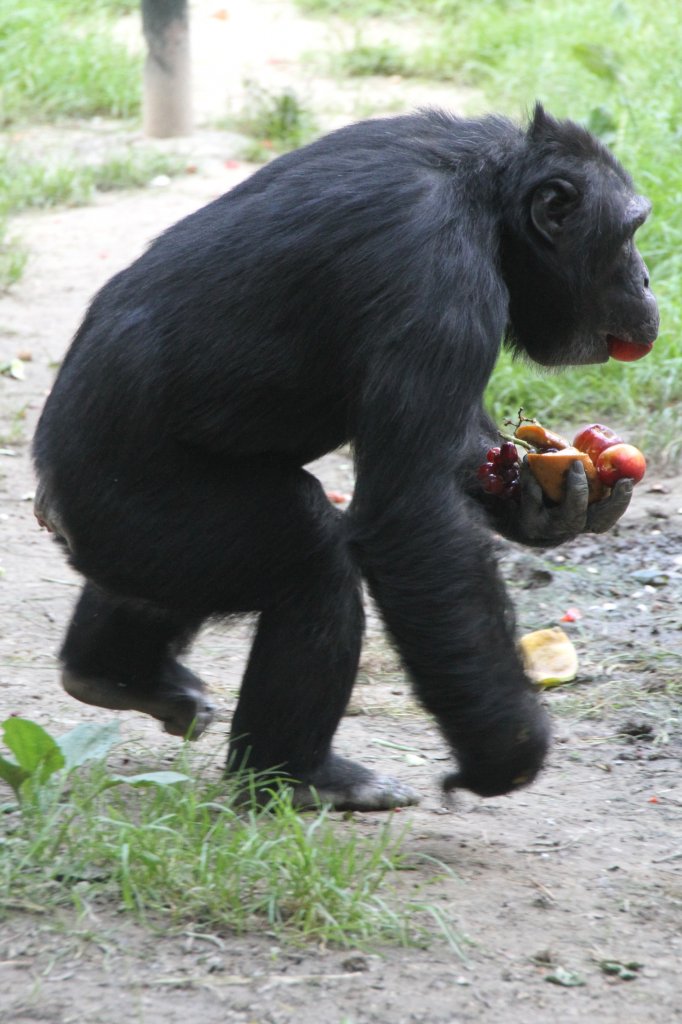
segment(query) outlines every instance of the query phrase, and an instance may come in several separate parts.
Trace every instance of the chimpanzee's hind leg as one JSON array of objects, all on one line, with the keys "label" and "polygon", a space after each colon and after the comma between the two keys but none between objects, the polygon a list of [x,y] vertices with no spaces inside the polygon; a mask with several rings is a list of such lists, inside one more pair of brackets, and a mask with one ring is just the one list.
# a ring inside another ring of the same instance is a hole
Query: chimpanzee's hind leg
[{"label": "chimpanzee's hind leg", "polygon": [[137,602],[129,602],[111,595],[88,582],[84,586],[61,651],[63,665],[62,684],[70,695],[85,703],[116,710],[133,710],[148,714],[162,722],[169,734],[198,738],[212,720],[214,707],[201,680],[175,659],[190,639],[194,630],[180,616]]},{"label": "chimpanzee's hind leg", "polygon": [[277,522],[267,531],[272,540],[270,573],[263,576],[268,593],[261,614],[232,727],[228,769],[247,767],[260,771],[276,772],[294,781],[294,802],[299,806],[309,805],[318,799],[340,809],[384,809],[417,802],[415,791],[394,779],[381,776],[332,752],[331,742],[349,700],[358,667],[364,623],[360,577],[347,545],[344,518],[331,507],[318,481],[302,470],[288,477],[284,500],[267,514]]},{"label": "chimpanzee's hind leg", "polygon": [[105,509],[100,518],[75,525],[68,515],[70,557],[74,567],[93,583],[86,584],[62,651],[65,689],[82,701],[116,709],[136,709],[160,719],[168,731],[182,734],[193,725],[195,736],[210,722],[213,708],[203,692],[203,684],[176,661],[175,655],[192,630],[208,617],[259,610],[261,617],[233,723],[229,767],[281,774],[293,782],[296,804],[310,804],[316,796],[338,808],[381,809],[416,802],[413,790],[332,754],[331,743],[352,691],[362,642],[363,618],[360,578],[345,535],[345,518],[331,506],[318,480],[286,459],[266,456],[233,461],[192,459],[176,468],[165,504],[159,482],[152,481],[149,496],[136,479],[137,502]]},{"label": "chimpanzee's hind leg", "polygon": [[363,616],[358,580],[340,545],[335,553],[333,546],[310,565],[310,574],[273,606],[262,613],[233,722],[228,765],[232,768],[246,766],[260,770],[280,769],[278,773],[294,781],[293,798],[296,806],[310,806],[318,800],[340,809],[360,810],[387,809],[417,802],[415,791],[393,778],[381,776],[332,752],[332,739],[346,707],[356,675],[362,638]]}]

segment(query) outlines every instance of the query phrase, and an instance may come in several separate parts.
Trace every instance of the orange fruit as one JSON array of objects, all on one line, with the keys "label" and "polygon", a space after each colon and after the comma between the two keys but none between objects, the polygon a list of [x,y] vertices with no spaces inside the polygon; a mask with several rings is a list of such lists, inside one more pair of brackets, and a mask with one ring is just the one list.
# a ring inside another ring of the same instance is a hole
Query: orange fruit
[{"label": "orange fruit", "polygon": [[524,422],[515,429],[515,436],[536,448],[541,450],[548,448],[565,449],[569,447],[569,442],[561,436],[549,430],[537,423]]},{"label": "orange fruit", "polygon": [[571,464],[576,461],[582,462],[587,476],[589,491],[589,503],[599,500],[605,494],[605,488],[598,478],[596,469],[589,455],[573,447],[568,447],[559,451],[540,453],[529,452],[526,457],[531,471],[547,497],[558,503],[562,501],[565,494],[565,478]]}]

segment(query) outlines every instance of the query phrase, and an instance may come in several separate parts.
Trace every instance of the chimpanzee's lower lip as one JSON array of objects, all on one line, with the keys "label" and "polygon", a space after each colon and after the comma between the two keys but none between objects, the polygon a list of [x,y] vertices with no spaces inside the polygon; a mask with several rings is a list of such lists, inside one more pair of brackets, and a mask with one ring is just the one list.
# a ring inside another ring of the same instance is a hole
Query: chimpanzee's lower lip
[{"label": "chimpanzee's lower lip", "polygon": [[635,342],[609,334],[606,339],[609,357],[621,361],[635,361],[647,355],[653,349],[653,342]]}]

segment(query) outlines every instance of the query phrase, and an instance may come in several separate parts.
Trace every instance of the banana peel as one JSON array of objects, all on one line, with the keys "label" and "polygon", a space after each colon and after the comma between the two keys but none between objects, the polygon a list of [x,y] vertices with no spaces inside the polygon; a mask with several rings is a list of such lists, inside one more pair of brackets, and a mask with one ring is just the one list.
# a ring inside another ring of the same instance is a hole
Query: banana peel
[{"label": "banana peel", "polygon": [[578,669],[578,657],[573,644],[567,634],[559,626],[530,632],[521,637],[518,642],[527,675],[538,686],[542,688],[554,687],[575,680]]}]

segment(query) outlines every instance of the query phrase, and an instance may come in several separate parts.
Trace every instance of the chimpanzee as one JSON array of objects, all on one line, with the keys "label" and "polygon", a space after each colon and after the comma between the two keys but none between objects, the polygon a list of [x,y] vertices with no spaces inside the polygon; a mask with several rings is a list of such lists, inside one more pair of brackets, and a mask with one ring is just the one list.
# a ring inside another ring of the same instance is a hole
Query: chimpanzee
[{"label": "chimpanzee", "polygon": [[[445,787],[464,787],[484,796],[505,793],[534,779],[548,748],[549,726],[515,648],[513,614],[494,562],[491,529],[519,542],[546,545],[611,526],[627,507],[631,486],[624,482],[588,511],[584,470],[575,466],[564,503],[550,508],[527,473],[520,503],[481,493],[474,475],[496,433],[482,409],[482,395],[503,342],[543,366],[605,362],[612,343],[652,346],[659,315],[633,235],[650,210],[617,160],[580,125],[554,119],[538,105],[525,129],[497,115],[464,120],[436,110],[352,124],[271,162],[233,190],[174,225],[96,295],[60,370],[38,426],[34,449],[39,481],[35,508],[86,580],[61,652],[64,689],[79,700],[106,708],[139,710],[160,719],[171,734],[201,733],[213,715],[202,681],[176,660],[206,618],[258,611],[258,625],[232,726],[229,768],[277,769],[292,782],[301,806],[315,793],[338,808],[386,808],[416,801],[414,790],[334,754],[330,746],[355,680],[363,632],[362,580],[368,585],[423,706],[434,715],[458,762]],[[336,511],[305,464],[350,441],[354,450],[357,484],[348,512]]]}]

